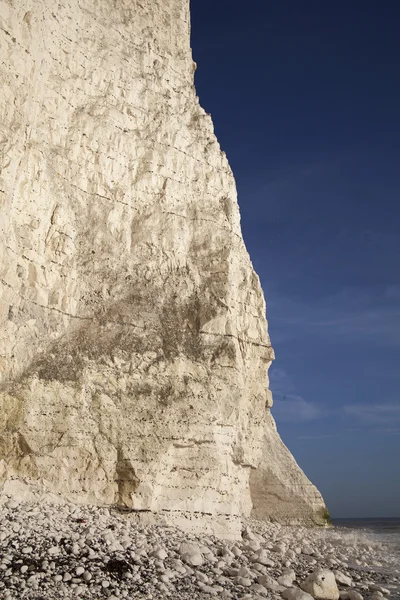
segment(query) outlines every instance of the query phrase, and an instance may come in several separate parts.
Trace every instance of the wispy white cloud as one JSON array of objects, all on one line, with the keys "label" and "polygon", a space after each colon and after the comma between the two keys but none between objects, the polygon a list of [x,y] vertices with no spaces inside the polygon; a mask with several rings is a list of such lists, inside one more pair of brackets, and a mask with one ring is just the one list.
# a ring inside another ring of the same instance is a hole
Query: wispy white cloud
[{"label": "wispy white cloud", "polygon": [[273,411],[274,416],[278,421],[285,422],[311,421],[323,417],[323,411],[315,405],[307,401],[299,395],[293,394],[288,394],[282,397],[275,397]]},{"label": "wispy white cloud", "polygon": [[360,337],[370,337],[391,343],[397,343],[400,339],[400,308],[376,308],[354,312],[351,311],[347,314],[341,314],[312,322],[311,327],[315,329],[329,330],[330,335]]},{"label": "wispy white cloud", "polygon": [[334,433],[330,434],[326,434],[306,435],[298,436],[298,438],[296,439],[303,440],[319,440],[342,437],[342,433]]},{"label": "wispy white cloud", "polygon": [[295,390],[293,382],[289,374],[284,368],[278,367],[274,364],[270,371],[270,381],[272,386],[275,393],[283,395],[293,392]]},{"label": "wispy white cloud", "polygon": [[387,427],[371,428],[366,429],[364,425],[364,427],[356,429],[344,429],[339,433],[335,433],[302,435],[297,437],[298,440],[319,440],[340,438],[349,437],[354,437],[355,433],[364,437],[368,431],[368,436],[374,435],[395,436],[400,435],[400,427],[395,428],[391,427]]},{"label": "wispy white cloud", "polygon": [[309,421],[325,417],[323,409],[310,402],[306,401],[303,397],[296,392],[295,387],[289,374],[283,369],[274,367],[271,371],[271,387],[274,398],[274,405],[272,411],[277,421],[286,422],[290,422]]},{"label": "wispy white cloud", "polygon": [[380,434],[389,435],[400,435],[400,427],[395,428],[389,427],[385,427],[387,428],[380,428],[376,430],[376,433]]},{"label": "wispy white cloud", "polygon": [[278,334],[286,341],[291,337],[296,338],[307,336],[328,336],[333,339],[340,337],[358,341],[369,341],[380,346],[391,346],[400,344],[400,307],[398,302],[393,302],[399,292],[398,286],[392,286],[385,289],[379,294],[356,288],[345,288],[338,293],[315,301],[305,302],[277,294],[274,290],[267,290],[268,306],[268,316],[270,320],[271,330],[275,328]]},{"label": "wispy white cloud", "polygon": [[396,403],[390,403],[374,404],[370,405],[362,404],[347,405],[343,407],[345,413],[348,415],[354,416],[367,423],[380,424],[400,423],[400,403],[394,402]]}]

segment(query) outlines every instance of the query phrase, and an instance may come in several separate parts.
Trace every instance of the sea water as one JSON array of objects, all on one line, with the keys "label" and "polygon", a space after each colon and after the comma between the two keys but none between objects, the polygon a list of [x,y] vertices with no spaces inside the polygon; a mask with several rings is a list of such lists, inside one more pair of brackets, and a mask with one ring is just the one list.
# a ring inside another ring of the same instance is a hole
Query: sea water
[{"label": "sea water", "polygon": [[400,518],[359,518],[357,519],[333,519],[333,523],[335,527],[357,530],[365,533],[367,537],[373,540],[387,544],[400,551]]},{"label": "sea water", "polygon": [[[392,569],[400,571],[400,518],[364,518],[352,519],[333,519],[334,529],[339,532],[345,533],[347,537],[356,539],[360,536],[369,540],[373,543],[383,544],[389,560],[388,561],[392,566],[393,569],[374,567],[374,570],[382,573],[390,571],[394,574]],[[400,585],[391,587],[391,600],[400,600]]]}]

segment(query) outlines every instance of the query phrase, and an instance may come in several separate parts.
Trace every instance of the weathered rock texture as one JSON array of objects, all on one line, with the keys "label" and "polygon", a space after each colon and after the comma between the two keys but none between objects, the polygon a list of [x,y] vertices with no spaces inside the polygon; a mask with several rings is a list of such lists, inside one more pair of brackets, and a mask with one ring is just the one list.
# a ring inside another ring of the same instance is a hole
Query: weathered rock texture
[{"label": "weathered rock texture", "polygon": [[[207,529],[224,535],[237,534],[241,517],[251,513],[250,470],[288,454],[269,421],[268,369],[274,356],[267,331],[263,294],[242,240],[234,179],[214,134],[211,118],[200,108],[193,84],[194,67],[190,53],[189,0],[0,0],[0,158],[1,162],[0,311],[0,485],[8,494],[53,493],[77,502],[117,504],[162,515],[181,527]],[[291,458],[258,472],[256,489],[272,471],[285,488],[285,478],[303,477]],[[303,502],[300,517],[309,517],[324,505],[320,496],[308,485],[299,492]],[[298,494],[284,489],[289,503]],[[263,457],[264,435],[269,449]]]},{"label": "weathered rock texture", "polygon": [[273,417],[270,412],[266,416],[266,422],[262,444],[262,455],[257,469],[252,469],[250,475],[250,485],[253,505],[252,512],[252,517],[261,520],[273,520],[286,524],[304,523],[310,525],[317,523],[323,524],[329,519],[329,515],[318,490],[308,479],[298,465],[292,455],[279,437]]}]

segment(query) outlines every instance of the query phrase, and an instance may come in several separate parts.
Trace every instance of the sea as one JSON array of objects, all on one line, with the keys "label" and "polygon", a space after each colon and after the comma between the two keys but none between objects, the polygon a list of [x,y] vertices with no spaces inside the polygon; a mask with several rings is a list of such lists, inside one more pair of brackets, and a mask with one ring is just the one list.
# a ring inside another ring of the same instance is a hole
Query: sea
[{"label": "sea", "polygon": [[[336,530],[347,534],[350,538],[354,537],[355,539],[359,536],[366,537],[374,543],[383,544],[385,552],[390,559],[391,568],[387,566],[382,568],[377,567],[373,569],[378,572],[385,573],[396,571],[400,573],[400,518],[365,518],[349,519],[331,519]],[[390,600],[400,600],[400,583],[390,586],[385,586],[392,590]]]},{"label": "sea", "polygon": [[346,519],[332,519],[334,527],[343,528],[361,531],[373,540],[389,544],[399,551],[400,551],[400,518],[351,518]]}]

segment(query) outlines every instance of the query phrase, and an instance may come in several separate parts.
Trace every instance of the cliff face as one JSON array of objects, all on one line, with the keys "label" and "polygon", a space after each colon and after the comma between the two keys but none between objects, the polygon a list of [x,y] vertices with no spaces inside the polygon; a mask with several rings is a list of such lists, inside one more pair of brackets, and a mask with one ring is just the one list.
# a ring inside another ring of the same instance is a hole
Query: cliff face
[{"label": "cliff face", "polygon": [[[210,117],[200,108],[193,84],[194,67],[190,53],[189,0],[70,0],[55,4],[52,0],[0,0],[0,213],[0,484],[4,493],[25,497],[51,493],[79,502],[117,504],[163,516],[178,526],[236,536],[242,516],[251,512],[250,472],[263,465],[251,482],[254,499],[268,479],[269,448],[280,448],[281,440],[269,422],[268,369],[274,356],[267,331],[264,297],[242,239],[234,178],[216,139]],[[324,505],[317,491],[315,503],[303,489],[304,515],[311,516]],[[282,464],[298,474],[298,465],[290,461]]]}]

